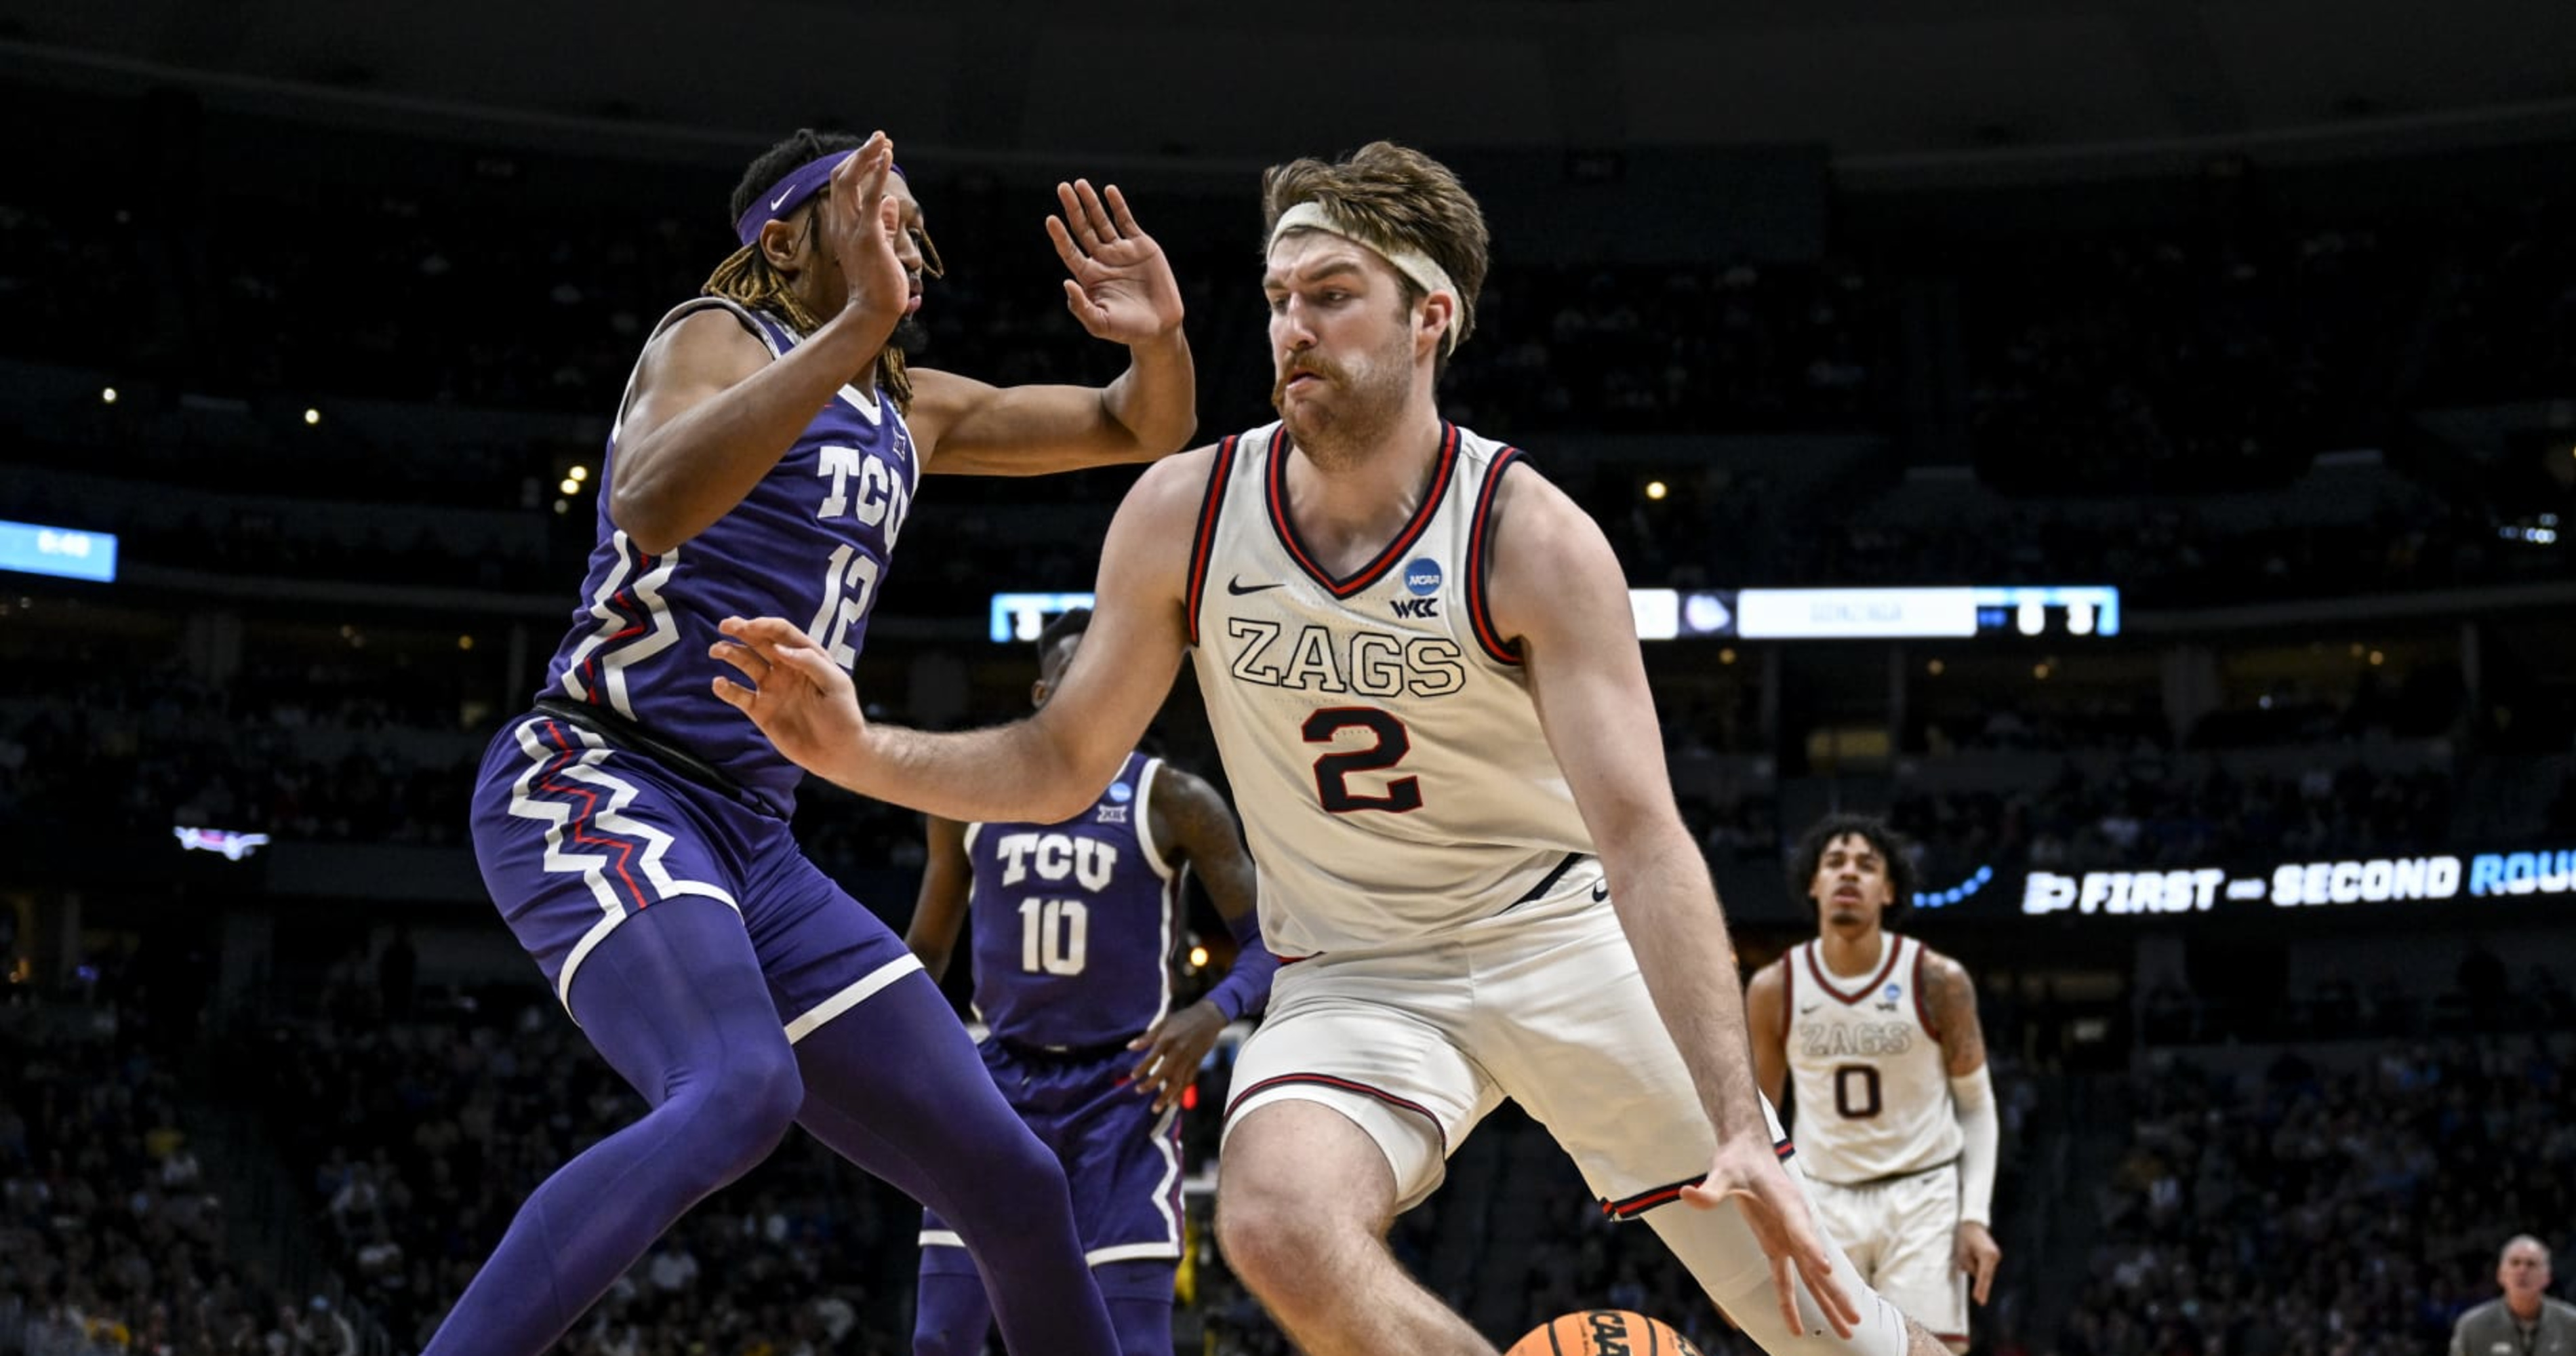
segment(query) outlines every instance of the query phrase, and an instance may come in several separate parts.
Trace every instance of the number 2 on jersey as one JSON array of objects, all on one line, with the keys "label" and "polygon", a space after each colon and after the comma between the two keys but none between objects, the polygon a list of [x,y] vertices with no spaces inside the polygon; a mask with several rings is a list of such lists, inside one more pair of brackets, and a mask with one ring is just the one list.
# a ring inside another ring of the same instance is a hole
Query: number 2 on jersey
[{"label": "number 2 on jersey", "polygon": [[860,553],[845,542],[835,549],[827,564],[822,604],[806,633],[827,651],[834,663],[846,669],[854,665],[857,651],[847,638],[852,625],[867,616],[881,571],[878,561]]},{"label": "number 2 on jersey", "polygon": [[1376,736],[1375,743],[1363,749],[1319,755],[1313,767],[1322,808],[1337,814],[1373,809],[1400,813],[1419,809],[1423,803],[1417,777],[1405,776],[1388,780],[1383,795],[1365,795],[1353,793],[1346,780],[1350,773],[1383,771],[1395,768],[1410,751],[1410,737],[1403,723],[1390,712],[1371,707],[1338,707],[1315,710],[1304,722],[1300,732],[1307,743],[1331,743],[1344,729],[1365,729]]}]

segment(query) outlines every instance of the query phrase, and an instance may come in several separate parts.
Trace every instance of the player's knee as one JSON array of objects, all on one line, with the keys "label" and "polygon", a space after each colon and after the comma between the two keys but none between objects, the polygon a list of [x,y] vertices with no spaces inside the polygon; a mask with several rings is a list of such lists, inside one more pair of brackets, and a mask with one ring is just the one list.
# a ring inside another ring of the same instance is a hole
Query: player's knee
[{"label": "player's knee", "polygon": [[1329,1261],[1334,1252],[1333,1225],[1308,1202],[1266,1185],[1258,1178],[1228,1177],[1219,1189],[1216,1219],[1216,1238],[1231,1269],[1259,1296],[1274,1306],[1298,1307],[1299,1296],[1332,1290]]},{"label": "player's knee", "polygon": [[765,1160],[782,1143],[804,1101],[804,1086],[790,1047],[783,1040],[734,1050],[693,1095],[686,1097],[689,1135],[709,1173],[708,1190],[725,1185]]},{"label": "player's knee", "polygon": [[1061,1162],[1022,1124],[1012,1117],[995,1133],[969,1137],[976,1148],[970,1165],[940,1183],[927,1201],[958,1233],[967,1247],[988,1265],[1010,1265],[1012,1259],[1028,1256],[1046,1240],[1076,1234],[1071,1195]]},{"label": "player's knee", "polygon": [[1032,1205],[1054,1205],[1069,1214],[1072,1206],[1062,1162],[1024,1126],[1013,1124],[1011,1133],[993,1137],[987,1150],[975,1160],[975,1175],[990,1186],[982,1196],[1005,1202],[1014,1216]]}]

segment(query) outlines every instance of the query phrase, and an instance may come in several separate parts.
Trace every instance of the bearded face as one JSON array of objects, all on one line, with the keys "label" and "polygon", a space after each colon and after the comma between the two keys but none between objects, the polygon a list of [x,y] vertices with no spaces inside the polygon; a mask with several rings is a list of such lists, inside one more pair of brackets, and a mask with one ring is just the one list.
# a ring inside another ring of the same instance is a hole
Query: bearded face
[{"label": "bearded face", "polygon": [[1412,392],[1418,364],[1413,318],[1403,283],[1380,257],[1346,240],[1319,232],[1285,236],[1274,248],[1264,286],[1271,305],[1270,335],[1274,364],[1272,402],[1293,438],[1308,451],[1361,450],[1394,426]]}]

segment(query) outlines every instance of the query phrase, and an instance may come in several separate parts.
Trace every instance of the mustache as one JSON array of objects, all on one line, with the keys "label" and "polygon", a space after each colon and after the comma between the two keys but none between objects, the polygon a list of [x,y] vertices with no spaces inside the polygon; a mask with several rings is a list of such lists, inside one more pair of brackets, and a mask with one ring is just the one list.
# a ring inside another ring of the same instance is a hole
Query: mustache
[{"label": "mustache", "polygon": [[1338,384],[1344,382],[1347,374],[1340,365],[1320,355],[1308,353],[1295,358],[1280,367],[1276,376],[1271,397],[1274,408],[1283,401],[1286,386],[1291,379],[1299,375],[1311,375]]}]

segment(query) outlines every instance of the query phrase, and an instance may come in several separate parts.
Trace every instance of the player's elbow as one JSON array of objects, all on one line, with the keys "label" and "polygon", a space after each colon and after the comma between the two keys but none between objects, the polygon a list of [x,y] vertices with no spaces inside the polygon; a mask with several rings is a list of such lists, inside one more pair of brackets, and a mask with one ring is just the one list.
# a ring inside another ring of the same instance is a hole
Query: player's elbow
[{"label": "player's elbow", "polygon": [[648,487],[634,487],[621,480],[610,488],[606,509],[611,523],[639,553],[651,556],[661,555],[681,544],[686,536],[666,496],[657,495]]},{"label": "player's elbow", "polygon": [[1185,406],[1166,420],[1148,436],[1142,439],[1148,459],[1159,459],[1182,450],[1190,445],[1198,430],[1198,419],[1195,409]]},{"label": "player's elbow", "polygon": [[1121,407],[1104,391],[1103,415],[1109,423],[1126,435],[1127,445],[1120,460],[1135,462],[1154,462],[1189,447],[1199,425],[1194,401],[1160,401],[1147,404],[1140,402]]}]

